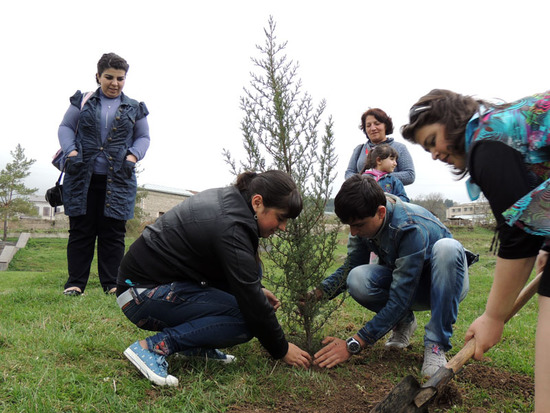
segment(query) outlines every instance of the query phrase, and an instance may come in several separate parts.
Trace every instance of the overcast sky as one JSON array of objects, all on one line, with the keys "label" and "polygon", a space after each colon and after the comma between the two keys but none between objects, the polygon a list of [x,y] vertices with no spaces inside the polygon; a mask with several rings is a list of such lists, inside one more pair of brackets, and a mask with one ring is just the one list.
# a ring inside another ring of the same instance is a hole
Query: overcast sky
[{"label": "overcast sky", "polygon": [[[0,18],[2,96],[0,103],[2,126],[0,168],[10,160],[9,152],[20,142],[29,157],[36,159],[27,185],[40,188],[40,195],[57,179],[56,169],[49,163],[58,146],[57,129],[75,90],[95,90],[96,63],[104,52],[116,52],[130,63],[124,93],[148,104],[151,146],[141,166],[140,184],[153,184],[198,191],[229,184],[234,180],[222,158],[222,148],[229,148],[235,157],[243,157],[239,99],[250,84],[251,56],[259,57],[256,44],[263,44],[270,14],[277,23],[276,35],[280,41],[288,41],[286,55],[299,65],[298,76],[316,104],[326,98],[326,115],[333,115],[336,148],[339,159],[334,195],[340,187],[353,148],[366,139],[358,127],[361,114],[370,107],[382,107],[394,120],[396,140],[403,142],[398,130],[407,120],[408,109],[419,97],[436,87],[488,99],[513,100],[550,89],[550,56],[547,39],[550,2],[506,0],[416,1],[252,0],[152,1],[148,0],[108,1],[21,0],[1,3]],[[456,182],[446,166],[434,161],[418,146],[408,145],[418,174],[414,184],[405,187],[410,198],[435,192],[459,202],[468,202],[464,182]]]}]

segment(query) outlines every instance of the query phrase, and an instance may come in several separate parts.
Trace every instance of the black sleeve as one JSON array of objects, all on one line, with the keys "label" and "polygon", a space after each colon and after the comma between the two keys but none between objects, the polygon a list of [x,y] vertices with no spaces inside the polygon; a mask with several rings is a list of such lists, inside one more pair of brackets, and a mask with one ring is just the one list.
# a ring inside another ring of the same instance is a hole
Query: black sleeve
[{"label": "black sleeve", "polygon": [[470,172],[473,182],[479,185],[489,202],[496,219],[500,243],[498,257],[509,259],[516,259],[536,256],[545,238],[528,234],[517,227],[511,227],[505,223],[502,213],[515,203],[519,199],[529,192],[537,183],[528,171],[520,153],[504,143],[492,141],[485,141],[474,144],[470,158]]},{"label": "black sleeve", "polygon": [[259,270],[259,264],[255,258],[255,253],[251,238],[258,235],[250,234],[245,226],[234,224],[220,234],[216,247],[218,251],[218,258],[224,270],[231,292],[235,297],[242,315],[248,327],[266,350],[276,359],[284,358],[288,351],[288,343],[275,314],[273,307],[268,301],[263,292]]}]

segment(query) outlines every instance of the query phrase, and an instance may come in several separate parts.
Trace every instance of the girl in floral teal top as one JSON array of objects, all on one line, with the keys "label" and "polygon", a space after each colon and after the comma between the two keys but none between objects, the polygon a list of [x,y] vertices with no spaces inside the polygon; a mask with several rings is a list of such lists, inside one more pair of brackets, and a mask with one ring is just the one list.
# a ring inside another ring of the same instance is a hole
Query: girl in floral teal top
[{"label": "girl in floral teal top", "polygon": [[550,339],[550,265],[546,265],[550,233],[550,92],[535,95],[508,104],[496,105],[449,91],[436,89],[421,98],[410,110],[408,124],[403,126],[401,131],[404,138],[423,147],[432,154],[432,158],[449,164],[460,177],[470,174],[467,186],[471,198],[475,200],[481,191],[488,200],[496,219],[500,243],[492,288],[488,298],[485,311],[467,330],[466,340],[476,337],[476,348],[474,358],[478,359],[501,339],[505,319],[520,291],[528,279],[535,264],[538,272],[543,271],[539,291],[539,316],[536,340],[535,375],[535,412],[550,412],[550,353],[546,350]]}]

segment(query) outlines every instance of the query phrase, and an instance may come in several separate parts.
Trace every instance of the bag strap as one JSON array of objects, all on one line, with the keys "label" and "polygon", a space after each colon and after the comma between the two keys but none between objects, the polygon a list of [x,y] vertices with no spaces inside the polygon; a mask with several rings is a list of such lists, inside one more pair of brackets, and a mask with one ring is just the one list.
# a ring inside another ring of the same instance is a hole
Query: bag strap
[{"label": "bag strap", "polygon": [[81,104],[80,110],[82,110],[85,104],[88,100],[94,93],[94,91],[89,91],[83,98]]},{"label": "bag strap", "polygon": [[60,185],[62,177],[64,173],[66,163],[66,159],[61,170],[60,176],[59,177],[56,183],[56,187],[58,185]]}]

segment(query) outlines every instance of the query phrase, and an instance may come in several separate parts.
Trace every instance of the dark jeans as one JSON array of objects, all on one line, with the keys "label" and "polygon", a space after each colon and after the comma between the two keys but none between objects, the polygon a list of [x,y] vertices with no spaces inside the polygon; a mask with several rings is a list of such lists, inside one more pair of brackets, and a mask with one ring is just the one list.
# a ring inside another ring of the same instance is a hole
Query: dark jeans
[{"label": "dark jeans", "polygon": [[116,280],[119,266],[124,254],[125,248],[124,238],[126,221],[105,217],[103,213],[105,201],[106,175],[93,175],[87,195],[87,211],[85,215],[73,217],[69,217],[70,226],[67,250],[68,269],[69,277],[64,288],[75,286],[84,291],[90,274],[90,268],[94,255],[95,245],[97,240],[98,272],[100,282],[105,292],[116,286]]},{"label": "dark jeans", "polygon": [[165,355],[197,349],[222,348],[244,343],[250,340],[252,336],[243,318],[234,296],[221,290],[210,287],[203,287],[193,282],[174,282],[149,289],[144,291],[123,307],[124,314],[137,326],[142,329],[161,332],[146,339],[149,349]]}]

